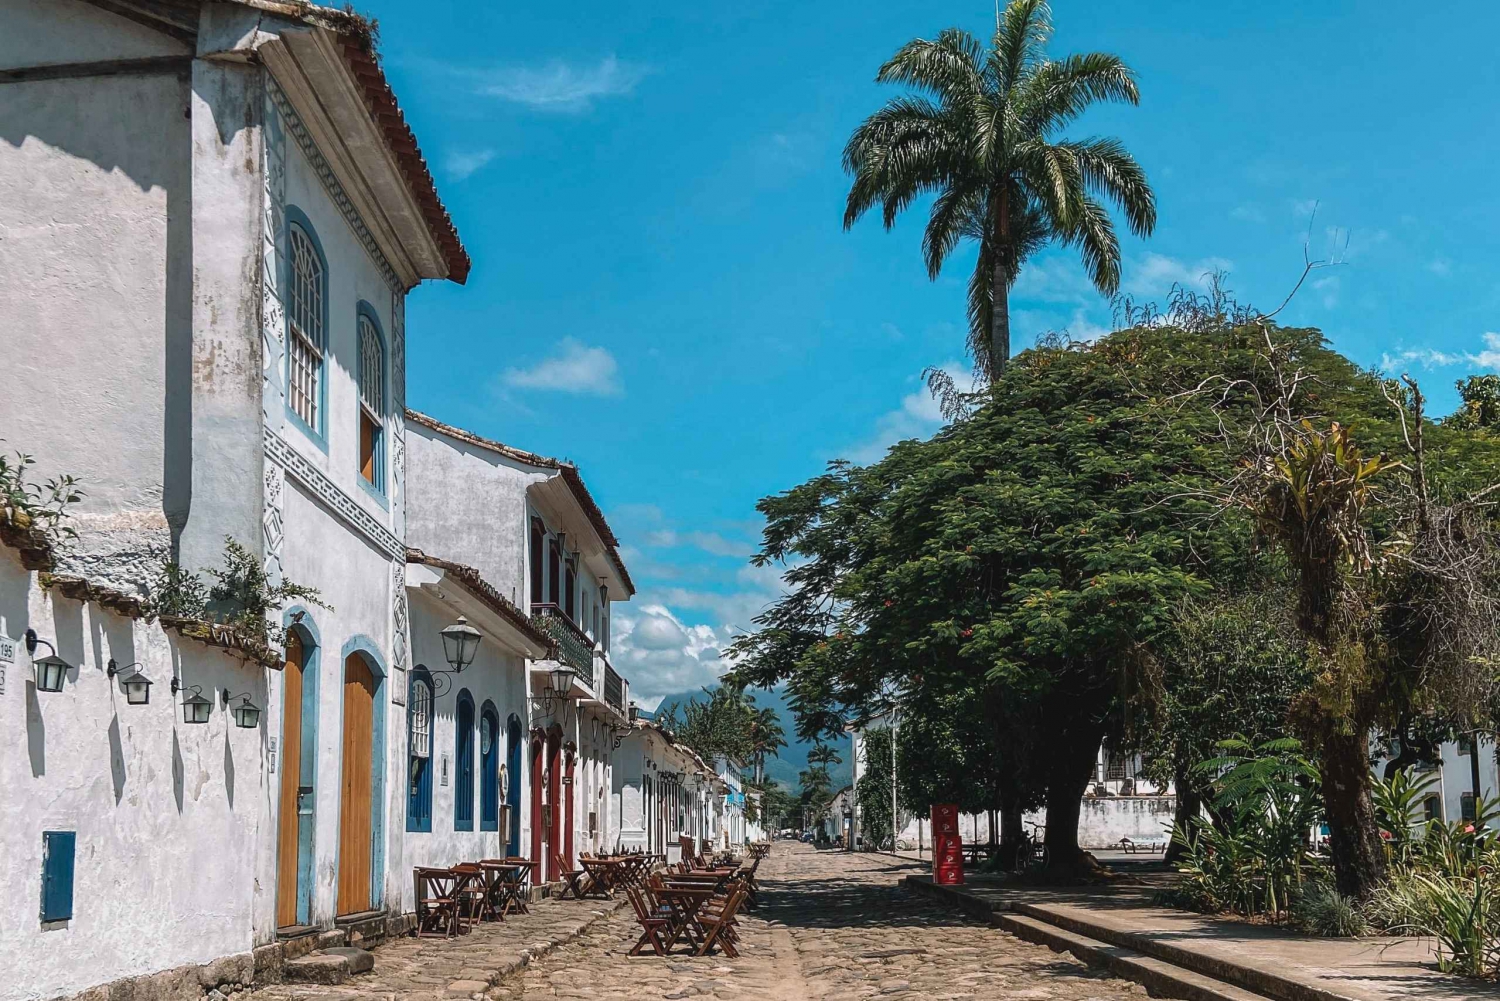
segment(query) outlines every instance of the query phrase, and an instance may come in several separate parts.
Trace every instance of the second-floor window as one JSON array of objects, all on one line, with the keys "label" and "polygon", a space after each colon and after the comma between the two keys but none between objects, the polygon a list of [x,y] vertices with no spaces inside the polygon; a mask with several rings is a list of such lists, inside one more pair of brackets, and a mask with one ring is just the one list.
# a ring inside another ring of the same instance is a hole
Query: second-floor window
[{"label": "second-floor window", "polygon": [[383,483],[384,348],[380,334],[373,321],[362,312],[358,318],[359,352],[359,473],[369,483],[380,489]]},{"label": "second-floor window", "polygon": [[545,529],[540,519],[533,518],[531,524],[530,573],[530,601],[534,604],[543,603],[544,585],[544,563]]},{"label": "second-floor window", "polygon": [[325,347],[323,318],[326,293],[326,277],[322,259],[311,237],[301,226],[294,224],[290,226],[290,282],[288,306],[289,332],[289,404],[294,414],[316,433],[320,432],[323,368]]}]

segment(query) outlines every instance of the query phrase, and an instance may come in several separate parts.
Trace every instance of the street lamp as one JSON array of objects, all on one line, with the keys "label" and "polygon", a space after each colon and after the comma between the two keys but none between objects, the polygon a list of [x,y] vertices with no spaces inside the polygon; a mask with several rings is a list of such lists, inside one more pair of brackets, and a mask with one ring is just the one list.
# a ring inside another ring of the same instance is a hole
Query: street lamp
[{"label": "street lamp", "polygon": [[472,663],[483,635],[476,629],[468,624],[466,618],[461,616],[456,623],[445,628],[441,632],[446,660],[453,668],[456,674]]},{"label": "street lamp", "polygon": [[110,659],[107,664],[107,675],[110,679],[126,671],[132,672],[124,677],[121,682],[127,696],[127,705],[144,705],[149,703],[149,690],[152,682],[140,672],[138,662],[120,667],[114,659]]},{"label": "street lamp", "polygon": [[222,693],[223,704],[227,706],[232,698],[238,697],[242,702],[232,710],[236,725],[241,728],[251,729],[258,726],[261,708],[251,702],[248,693],[238,696],[232,696],[227,688]]},{"label": "street lamp", "polygon": [[[35,674],[35,683],[38,690],[46,692],[61,692],[67,672],[71,666],[57,655],[55,647],[48,641],[40,639],[34,629],[28,628],[23,637],[28,654],[32,657]],[[38,660],[34,655],[38,645],[46,645],[50,651],[49,655]]]},{"label": "street lamp", "polygon": [[571,694],[572,683],[578,672],[571,667],[561,664],[551,671],[551,688],[552,696],[561,699],[566,700],[570,698]]}]

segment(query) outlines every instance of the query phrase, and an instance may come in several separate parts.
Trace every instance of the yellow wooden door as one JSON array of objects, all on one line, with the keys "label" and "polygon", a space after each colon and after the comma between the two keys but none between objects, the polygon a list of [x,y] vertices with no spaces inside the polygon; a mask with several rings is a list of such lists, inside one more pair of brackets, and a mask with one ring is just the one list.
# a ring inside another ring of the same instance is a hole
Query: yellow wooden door
[{"label": "yellow wooden door", "polygon": [[303,674],[304,652],[300,638],[294,632],[286,640],[286,661],[283,676],[283,694],[281,738],[278,838],[277,893],[276,921],[278,928],[297,924],[299,840],[298,793],[301,771]]},{"label": "yellow wooden door", "polygon": [[371,892],[373,727],[375,682],[372,673],[358,654],[349,656],[344,669],[341,809],[337,909],[339,916],[370,910]]}]

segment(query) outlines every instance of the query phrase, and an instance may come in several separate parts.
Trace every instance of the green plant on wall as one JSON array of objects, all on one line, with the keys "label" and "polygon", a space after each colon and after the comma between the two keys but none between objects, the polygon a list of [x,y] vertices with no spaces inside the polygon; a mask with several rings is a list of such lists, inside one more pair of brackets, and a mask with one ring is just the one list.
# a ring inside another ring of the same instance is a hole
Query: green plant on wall
[{"label": "green plant on wall", "polygon": [[226,536],[223,568],[209,568],[205,571],[214,581],[208,584],[197,574],[169,561],[161,566],[147,603],[149,615],[222,622],[259,640],[271,639],[270,616],[290,602],[298,601],[332,610],[322,599],[320,589],[298,584],[286,578],[273,585],[260,560],[236,540]]},{"label": "green plant on wall", "polygon": [[67,507],[81,501],[84,494],[70,474],[52,478],[41,484],[28,480],[28,469],[35,464],[34,456],[17,452],[11,458],[0,453],[0,523],[22,531],[42,532],[49,544],[55,545],[66,538],[76,538],[76,531],[65,523]]}]

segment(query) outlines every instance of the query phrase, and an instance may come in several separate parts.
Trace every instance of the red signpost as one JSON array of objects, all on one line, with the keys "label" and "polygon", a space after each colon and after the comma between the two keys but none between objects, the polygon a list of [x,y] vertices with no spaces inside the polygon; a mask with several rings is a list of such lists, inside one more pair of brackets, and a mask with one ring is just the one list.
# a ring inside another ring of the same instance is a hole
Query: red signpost
[{"label": "red signpost", "polygon": [[940,885],[958,885],[964,883],[962,843],[958,823],[958,806],[954,804],[934,804],[931,810],[933,837],[934,882]]}]

